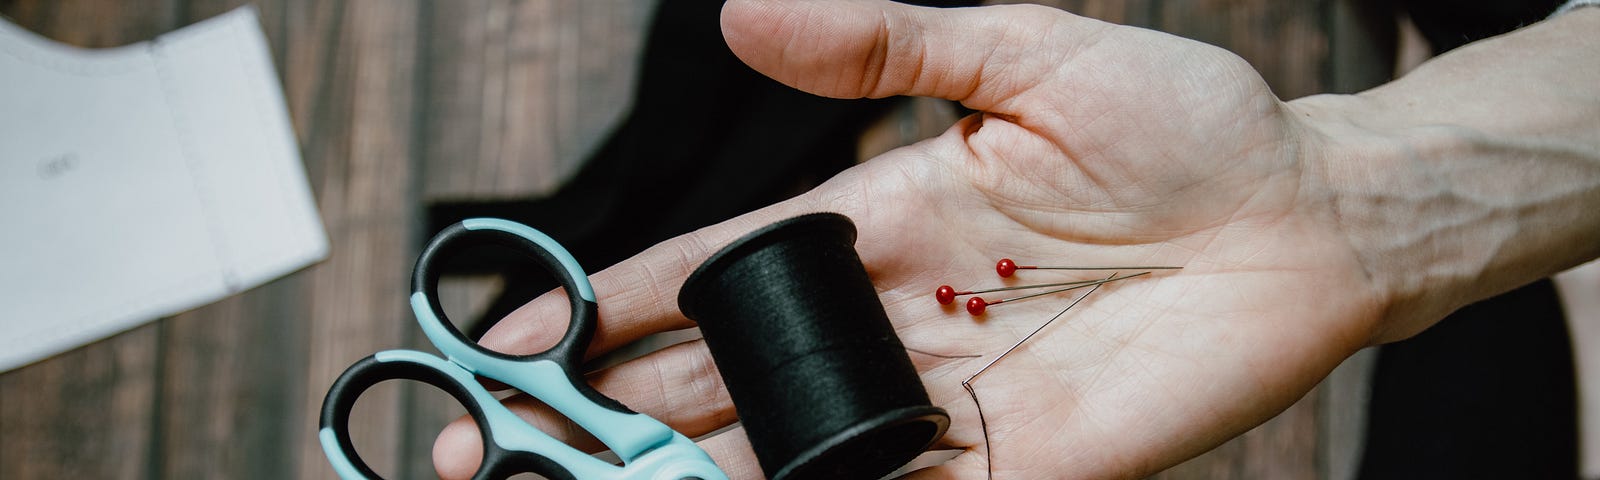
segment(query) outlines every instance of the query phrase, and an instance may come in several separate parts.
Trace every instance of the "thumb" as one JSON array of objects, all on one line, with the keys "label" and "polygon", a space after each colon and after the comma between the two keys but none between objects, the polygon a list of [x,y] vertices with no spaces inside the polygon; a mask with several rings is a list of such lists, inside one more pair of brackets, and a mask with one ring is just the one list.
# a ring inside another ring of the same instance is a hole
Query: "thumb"
[{"label": "thumb", "polygon": [[815,94],[836,98],[883,97],[898,95],[930,96],[960,101],[970,108],[988,111],[1040,83],[1057,71],[1079,46],[1084,45],[1110,25],[1041,6],[1023,5],[950,9],[920,7],[881,1],[835,1],[732,0],[722,9],[721,22],[724,37],[735,54],[751,67],[785,84]]}]

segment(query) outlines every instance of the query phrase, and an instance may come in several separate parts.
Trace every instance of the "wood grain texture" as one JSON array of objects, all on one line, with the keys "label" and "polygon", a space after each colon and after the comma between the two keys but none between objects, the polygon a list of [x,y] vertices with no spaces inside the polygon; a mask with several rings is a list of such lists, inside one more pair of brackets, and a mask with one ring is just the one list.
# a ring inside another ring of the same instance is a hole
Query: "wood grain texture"
[{"label": "wood grain texture", "polygon": [[[415,254],[414,133],[419,16],[417,4],[371,0],[333,3],[310,1],[267,2],[258,6],[285,85],[293,119],[332,246],[330,260],[267,285],[1,376],[0,439],[0,478],[328,478],[332,475],[315,440],[316,415],[326,387],[350,362],[378,350],[401,345],[407,330],[408,273]],[[140,41],[238,6],[237,0],[195,0],[179,2],[6,2],[0,12],[49,37],[84,47],[105,47]],[[364,440],[362,453],[382,472],[395,472],[400,461],[401,395],[397,388],[380,391],[361,402],[353,429]]]},{"label": "wood grain texture", "polygon": [[1156,29],[1221,47],[1237,54],[1251,64],[1280,98],[1292,99],[1325,91],[1325,82],[1322,76],[1329,58],[1329,40],[1323,22],[1330,0],[1287,2],[1267,0],[1205,0],[1162,2],[1153,25]]},{"label": "wood grain texture", "polygon": [[[446,424],[467,413],[453,397],[429,385],[409,381],[399,390],[403,400],[402,408],[405,413],[400,449],[404,453],[401,464],[397,466],[400,478],[434,478],[436,474],[432,465],[432,447],[437,434]],[[441,279],[437,297],[449,319],[478,319],[505,282],[497,275],[474,275],[469,276],[448,276]],[[438,352],[419,330],[413,332],[404,348],[429,352]],[[455,320],[457,327],[463,330],[471,328],[466,324]]]},{"label": "wood grain texture", "polygon": [[[284,75],[291,106],[303,105],[295,119],[304,129],[301,137],[305,158],[331,244],[329,259],[308,272],[310,276],[307,369],[299,374],[307,386],[299,400],[304,412],[319,412],[327,385],[351,363],[374,352],[402,345],[412,320],[406,302],[410,268],[415,259],[418,203],[415,194],[417,90],[419,2],[378,0],[339,2],[296,0],[284,3]],[[404,427],[401,397],[396,389],[377,389],[359,402],[350,429],[363,458],[380,473],[395,473],[406,454],[400,451]],[[299,477],[328,479],[332,472],[315,440],[315,421],[300,423]]]},{"label": "wood grain texture", "polygon": [[[307,275],[301,272],[163,321],[161,406],[157,413],[161,452],[152,461],[159,467],[151,471],[159,478],[286,478],[293,474],[298,443],[305,424],[316,420],[297,403],[305,387],[303,377],[308,324]],[[177,13],[180,25],[194,23],[245,5],[245,0],[192,0],[184,2]],[[263,24],[272,22],[274,10],[261,10]]]},{"label": "wood grain texture", "polygon": [[895,105],[881,118],[867,128],[857,142],[857,161],[863,162],[894,149],[937,136],[947,130],[960,119],[959,105],[946,100],[926,97],[908,98]]},{"label": "wood grain texture", "polygon": [[1385,83],[1395,76],[1396,56],[1399,50],[1397,20],[1394,5],[1374,0],[1334,0],[1329,4],[1325,14],[1324,24],[1329,36],[1329,60],[1323,63],[1323,72],[1325,93],[1356,93]]},{"label": "wood grain texture", "polygon": [[159,478],[288,478],[292,472],[294,447],[305,426],[316,420],[300,407],[298,393],[306,389],[302,376],[306,335],[306,276],[301,273],[163,321],[161,404],[156,414],[162,454],[158,459]]},{"label": "wood grain texture", "polygon": [[[60,478],[136,478],[150,476],[155,466],[155,452],[160,450],[158,426],[152,420],[160,405],[162,325],[147,325],[25,367],[0,374],[0,479]],[[18,25],[45,36],[87,47],[113,47],[145,40],[176,26],[174,1],[152,1],[136,6],[113,0],[78,0],[57,2],[0,2],[0,12]]]},{"label": "wood grain texture", "polygon": [[428,113],[421,135],[426,140],[423,191],[426,200],[543,196],[568,178],[622,116],[631,99],[638,55],[654,2],[649,0],[555,1],[471,0],[434,6],[429,36]]},{"label": "wood grain texture", "polygon": [[52,1],[30,0],[0,0],[0,13],[18,25],[55,40],[79,47],[100,48],[119,46],[146,40],[176,28],[179,24],[180,0],[148,0],[137,2],[121,2],[113,0],[68,0]]},{"label": "wood grain texture", "polygon": [[26,367],[0,375],[0,479],[99,478],[147,478],[158,446],[153,440],[158,433],[151,419],[159,404],[158,392],[160,325],[150,324]]}]

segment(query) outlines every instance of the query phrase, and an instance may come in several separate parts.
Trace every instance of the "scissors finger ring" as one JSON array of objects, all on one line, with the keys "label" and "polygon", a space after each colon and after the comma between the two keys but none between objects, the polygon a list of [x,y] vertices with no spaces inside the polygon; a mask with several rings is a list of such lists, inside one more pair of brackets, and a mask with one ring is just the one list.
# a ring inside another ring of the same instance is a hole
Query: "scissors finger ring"
[{"label": "scissors finger ring", "polygon": [[[584,380],[579,366],[597,325],[596,297],[585,273],[568,251],[546,235],[527,226],[499,219],[468,219],[443,230],[425,247],[413,271],[410,305],[424,333],[444,357],[408,350],[388,350],[363,358],[348,369],[333,383],[324,402],[318,439],[335,470],[344,480],[380,478],[357,454],[348,431],[349,415],[361,393],[385,380],[421,381],[444,391],[461,403],[479,428],[485,454],[473,479],[499,479],[526,472],[561,480],[615,479],[620,480],[727,480],[726,476],[696,443],[652,417],[636,412],[596,391]],[[508,355],[483,348],[464,336],[447,318],[437,299],[438,271],[434,265],[457,251],[494,244],[523,253],[554,275],[565,289],[572,307],[568,328],[558,343],[546,351],[527,355]],[[596,437],[623,460],[616,466],[571,447],[518,418],[476,380],[477,375],[496,380],[539,399]]]}]

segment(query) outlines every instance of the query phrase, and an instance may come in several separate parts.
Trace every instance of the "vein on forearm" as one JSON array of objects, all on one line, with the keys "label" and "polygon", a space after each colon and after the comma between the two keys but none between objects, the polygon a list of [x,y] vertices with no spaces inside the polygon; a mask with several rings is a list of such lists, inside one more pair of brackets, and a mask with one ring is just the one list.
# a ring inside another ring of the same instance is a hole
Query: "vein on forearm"
[{"label": "vein on forearm", "polygon": [[1600,11],[1573,14],[1466,47],[1430,62],[1406,77],[1355,97],[1307,99],[1312,108],[1337,111],[1317,120],[1319,133],[1329,141],[1324,168],[1334,213],[1368,272],[1393,297],[1388,317],[1401,325],[1390,339],[1407,337],[1458,307],[1600,256],[1600,36]]}]

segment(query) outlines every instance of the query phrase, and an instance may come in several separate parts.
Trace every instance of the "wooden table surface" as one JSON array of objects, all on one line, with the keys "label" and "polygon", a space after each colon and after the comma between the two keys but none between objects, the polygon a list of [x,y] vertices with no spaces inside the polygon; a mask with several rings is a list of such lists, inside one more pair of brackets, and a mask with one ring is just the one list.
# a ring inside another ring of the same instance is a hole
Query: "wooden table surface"
[{"label": "wooden table surface", "polygon": [[[424,237],[421,213],[429,202],[447,199],[520,197],[547,193],[569,176],[628,108],[636,62],[655,1],[383,0],[263,0],[257,3],[331,246],[328,260],[257,288],[0,375],[0,478],[13,480],[67,478],[332,478],[316,439],[316,419],[326,387],[346,366],[374,351],[399,347],[425,348],[406,307],[409,269]],[[1290,2],[1263,0],[1126,1],[1078,0],[1054,4],[1085,16],[1154,28],[1230,48],[1254,64],[1281,97],[1356,91],[1386,80],[1392,67],[1393,21],[1353,0]],[[1358,369],[1344,369],[1278,418],[1159,478],[1348,478],[1360,435],[1361,376]],[[140,41],[237,7],[242,0],[0,0],[0,13],[21,26],[70,45],[108,47]],[[442,392],[390,382],[361,399],[352,428],[365,459],[390,478],[431,478],[432,435],[445,421],[462,413]],[[864,137],[862,151],[871,153],[929,136],[944,128],[948,110],[928,102],[909,102]],[[446,304],[481,301],[486,282],[467,280],[448,290]]]}]

